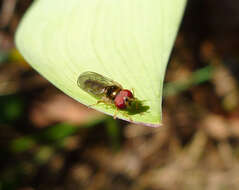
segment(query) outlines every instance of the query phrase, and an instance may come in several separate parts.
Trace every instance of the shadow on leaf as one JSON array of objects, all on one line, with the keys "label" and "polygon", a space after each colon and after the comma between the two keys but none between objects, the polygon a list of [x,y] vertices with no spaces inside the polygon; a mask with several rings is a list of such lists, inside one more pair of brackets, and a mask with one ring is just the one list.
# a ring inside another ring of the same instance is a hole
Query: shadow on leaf
[{"label": "shadow on leaf", "polygon": [[138,100],[134,102],[133,102],[130,107],[131,108],[129,108],[126,110],[128,115],[133,115],[143,113],[147,111],[150,107],[146,105],[143,104],[144,101]]}]

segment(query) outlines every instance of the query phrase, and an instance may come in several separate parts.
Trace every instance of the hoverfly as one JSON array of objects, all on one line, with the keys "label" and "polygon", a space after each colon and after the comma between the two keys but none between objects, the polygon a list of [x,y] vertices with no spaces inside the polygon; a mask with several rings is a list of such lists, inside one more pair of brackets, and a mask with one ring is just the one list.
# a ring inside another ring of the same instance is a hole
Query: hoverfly
[{"label": "hoverfly", "polygon": [[80,88],[91,95],[97,98],[98,99],[97,104],[102,102],[105,103],[109,103],[116,106],[117,109],[124,110],[130,108],[133,102],[136,102],[137,99],[136,99],[131,91],[123,88],[120,84],[112,80],[97,73],[88,71],[83,73],[78,77],[77,83]]}]

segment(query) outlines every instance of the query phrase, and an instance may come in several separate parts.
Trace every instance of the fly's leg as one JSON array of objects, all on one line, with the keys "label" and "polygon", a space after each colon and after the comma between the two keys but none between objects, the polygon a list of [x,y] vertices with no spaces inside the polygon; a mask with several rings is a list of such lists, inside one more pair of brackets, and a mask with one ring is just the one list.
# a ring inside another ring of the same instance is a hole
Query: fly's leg
[{"label": "fly's leg", "polygon": [[104,97],[102,97],[102,99],[97,101],[96,103],[89,106],[90,107],[96,106],[97,105],[101,103],[103,103],[107,105],[112,105],[112,104],[111,100],[108,99]]},{"label": "fly's leg", "polygon": [[125,112],[121,113],[124,114],[122,115],[128,118],[130,122],[133,122],[132,118],[126,113]]},{"label": "fly's leg", "polygon": [[119,111],[119,109],[117,107],[113,117],[115,119],[117,119],[117,115]]},{"label": "fly's leg", "polygon": [[[123,116],[128,118],[130,122],[134,121],[132,119],[127,113],[123,112],[122,114]],[[116,119],[117,119],[117,114],[119,113],[119,109],[117,108],[114,114],[113,118]]]},{"label": "fly's leg", "polygon": [[90,108],[97,105],[101,103],[105,103],[103,102],[105,101],[99,100],[94,104],[89,105],[89,109]]},{"label": "fly's leg", "polygon": [[135,92],[134,88],[131,88],[132,93],[135,98]]}]

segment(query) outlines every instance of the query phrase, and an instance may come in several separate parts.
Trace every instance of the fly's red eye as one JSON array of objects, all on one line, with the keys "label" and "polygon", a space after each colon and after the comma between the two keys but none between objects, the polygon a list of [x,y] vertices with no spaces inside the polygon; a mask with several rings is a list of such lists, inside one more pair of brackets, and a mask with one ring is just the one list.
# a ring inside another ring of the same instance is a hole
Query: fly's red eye
[{"label": "fly's red eye", "polygon": [[117,108],[122,109],[126,108],[126,106],[125,102],[124,97],[119,94],[120,95],[117,95],[114,101]]},{"label": "fly's red eye", "polygon": [[126,97],[133,98],[133,96],[132,92],[126,89],[121,91],[120,90],[120,94],[122,97]]}]

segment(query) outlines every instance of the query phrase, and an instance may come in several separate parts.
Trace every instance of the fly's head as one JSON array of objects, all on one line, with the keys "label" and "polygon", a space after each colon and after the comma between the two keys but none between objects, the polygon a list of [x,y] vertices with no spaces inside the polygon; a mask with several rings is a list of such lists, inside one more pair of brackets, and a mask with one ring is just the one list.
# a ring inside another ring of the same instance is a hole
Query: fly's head
[{"label": "fly's head", "polygon": [[117,94],[117,95],[114,100],[115,106],[119,109],[126,109],[130,107],[133,101],[134,103],[135,99],[132,92],[126,89],[122,90]]}]

